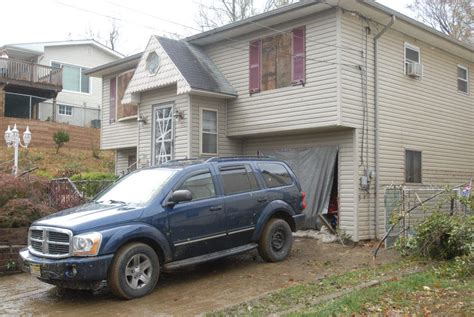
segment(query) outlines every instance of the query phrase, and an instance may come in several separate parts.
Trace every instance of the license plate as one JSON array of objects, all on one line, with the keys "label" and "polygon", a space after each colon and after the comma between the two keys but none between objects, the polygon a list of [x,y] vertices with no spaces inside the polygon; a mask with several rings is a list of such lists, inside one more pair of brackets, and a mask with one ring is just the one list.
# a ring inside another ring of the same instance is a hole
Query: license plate
[{"label": "license plate", "polygon": [[36,277],[41,277],[41,269],[40,265],[31,264],[30,267],[30,271],[31,275],[35,276]]}]

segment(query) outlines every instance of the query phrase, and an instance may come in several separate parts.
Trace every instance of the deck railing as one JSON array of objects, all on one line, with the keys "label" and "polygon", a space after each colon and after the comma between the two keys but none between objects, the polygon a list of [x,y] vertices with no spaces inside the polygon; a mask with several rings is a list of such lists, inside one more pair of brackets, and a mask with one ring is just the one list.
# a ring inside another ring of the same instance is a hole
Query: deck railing
[{"label": "deck railing", "polygon": [[14,81],[23,81],[32,84],[40,84],[44,85],[55,86],[60,90],[62,89],[62,69],[47,66],[28,62],[9,58],[0,58],[0,82],[9,80]]}]

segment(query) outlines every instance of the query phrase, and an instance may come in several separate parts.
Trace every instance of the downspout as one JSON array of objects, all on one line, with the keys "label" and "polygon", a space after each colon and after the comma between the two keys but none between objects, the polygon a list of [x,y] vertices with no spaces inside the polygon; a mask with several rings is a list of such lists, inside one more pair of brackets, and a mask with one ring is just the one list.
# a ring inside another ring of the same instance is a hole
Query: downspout
[{"label": "downspout", "polygon": [[378,89],[378,41],[385,32],[390,29],[395,22],[397,18],[392,14],[391,20],[379,33],[375,35],[374,40],[374,136],[375,144],[374,148],[375,152],[374,160],[375,168],[375,189],[374,193],[375,205],[375,237],[378,238],[378,219],[379,201],[378,197],[379,185],[379,161],[380,163],[379,154],[379,115],[378,106],[379,106]]}]

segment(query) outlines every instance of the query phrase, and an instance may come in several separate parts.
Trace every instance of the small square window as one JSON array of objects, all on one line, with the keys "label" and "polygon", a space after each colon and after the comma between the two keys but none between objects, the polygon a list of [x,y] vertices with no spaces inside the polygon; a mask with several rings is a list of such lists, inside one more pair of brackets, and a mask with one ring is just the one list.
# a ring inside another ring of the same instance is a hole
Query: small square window
[{"label": "small square window", "polygon": [[405,183],[422,183],[422,155],[420,151],[405,150]]},{"label": "small square window", "polygon": [[458,91],[464,93],[468,93],[469,91],[469,72],[467,68],[460,65],[458,65],[457,70],[457,83]]},{"label": "small square window", "polygon": [[63,105],[59,105],[58,111],[59,115],[72,116],[72,111],[73,113],[72,106],[64,105]]},{"label": "small square window", "polygon": [[[405,74],[412,76],[414,76],[412,72],[414,67],[416,69],[421,67],[421,65],[414,65],[417,64],[421,64],[421,55],[420,50],[419,48],[414,46],[407,43],[406,42],[404,46],[405,52],[405,58],[404,62],[405,68]],[[415,77],[420,77],[419,75]],[[416,72],[417,74],[420,72]]]}]

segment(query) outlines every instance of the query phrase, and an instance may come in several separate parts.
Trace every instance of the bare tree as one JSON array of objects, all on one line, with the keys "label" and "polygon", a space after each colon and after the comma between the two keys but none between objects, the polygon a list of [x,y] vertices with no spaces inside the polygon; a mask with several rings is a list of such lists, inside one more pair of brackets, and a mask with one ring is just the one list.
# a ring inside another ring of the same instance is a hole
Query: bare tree
[{"label": "bare tree", "polygon": [[213,0],[203,4],[202,2],[198,3],[198,20],[197,22],[203,31],[250,17],[263,11],[263,12],[296,2],[297,0],[266,0],[264,6],[261,10],[256,7],[253,0]]},{"label": "bare tree", "polygon": [[472,41],[474,22],[474,0],[415,0],[412,4],[407,7],[415,13],[416,13],[419,19],[426,24],[456,39],[464,41]]},{"label": "bare tree", "polygon": [[87,37],[95,40],[109,47],[113,50],[115,50],[117,46],[117,43],[120,37],[120,27],[117,23],[117,19],[110,19],[110,26],[105,33],[107,34],[103,37],[100,30],[96,30],[92,29],[90,23],[89,26],[85,33]]}]

